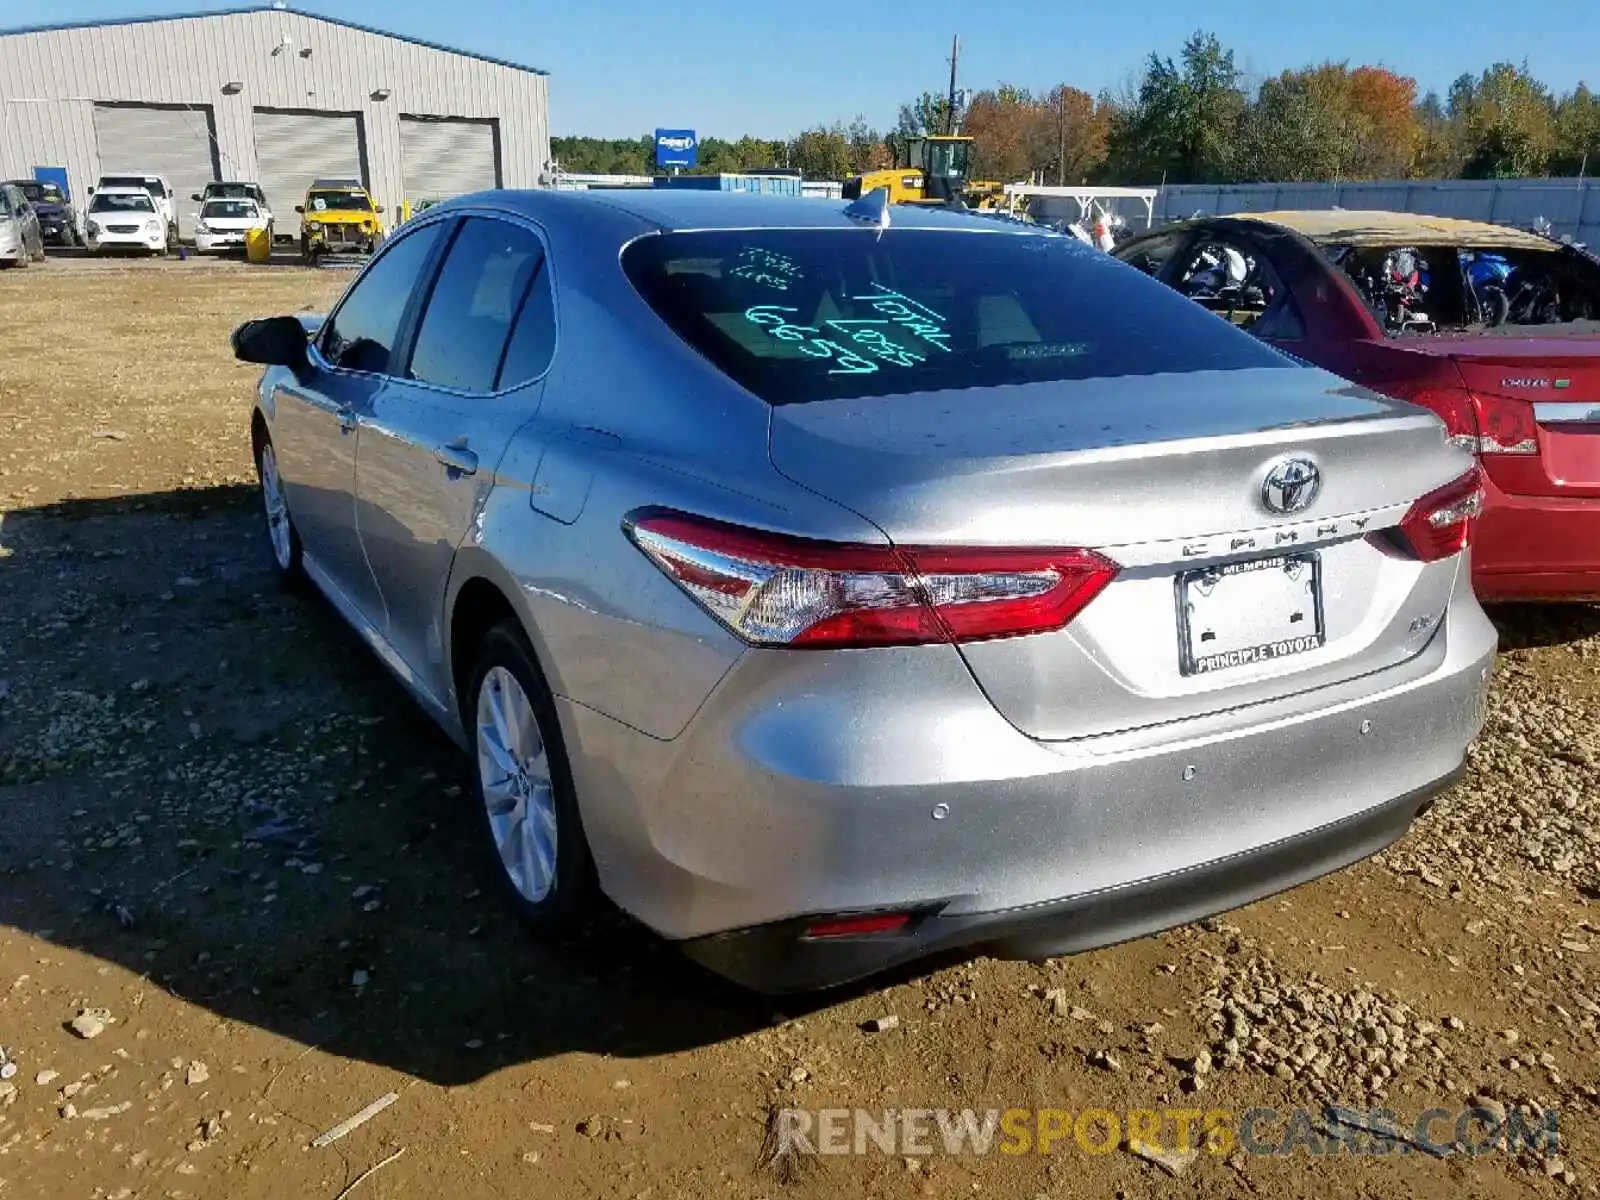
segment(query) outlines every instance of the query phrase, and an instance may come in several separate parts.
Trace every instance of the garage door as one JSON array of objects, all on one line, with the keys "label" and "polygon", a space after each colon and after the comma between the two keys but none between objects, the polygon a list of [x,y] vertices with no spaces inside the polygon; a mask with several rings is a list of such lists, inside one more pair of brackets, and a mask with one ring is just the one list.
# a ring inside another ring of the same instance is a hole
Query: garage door
[{"label": "garage door", "polygon": [[315,178],[365,179],[360,118],[355,115],[259,109],[254,110],[255,141],[259,181],[274,212],[276,235],[299,237],[300,217],[293,208],[302,203],[309,185]]},{"label": "garage door", "polygon": [[173,107],[97,104],[92,112],[101,174],[160,174],[172,184],[181,237],[192,238],[195,203],[189,198],[217,176],[213,114],[209,106]]},{"label": "garage door", "polygon": [[420,203],[498,187],[496,122],[403,115],[400,119],[401,141],[406,198],[415,209]]}]

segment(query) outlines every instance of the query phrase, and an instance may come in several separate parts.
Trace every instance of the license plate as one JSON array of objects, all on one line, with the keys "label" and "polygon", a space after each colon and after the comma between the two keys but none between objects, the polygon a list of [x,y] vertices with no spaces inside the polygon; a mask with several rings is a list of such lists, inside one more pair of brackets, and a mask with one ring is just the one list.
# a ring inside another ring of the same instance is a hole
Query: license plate
[{"label": "license plate", "polygon": [[1320,557],[1313,553],[1257,559],[1186,572],[1178,576],[1180,670],[1184,676],[1206,674],[1303,653],[1322,647],[1325,641],[1321,598]]}]

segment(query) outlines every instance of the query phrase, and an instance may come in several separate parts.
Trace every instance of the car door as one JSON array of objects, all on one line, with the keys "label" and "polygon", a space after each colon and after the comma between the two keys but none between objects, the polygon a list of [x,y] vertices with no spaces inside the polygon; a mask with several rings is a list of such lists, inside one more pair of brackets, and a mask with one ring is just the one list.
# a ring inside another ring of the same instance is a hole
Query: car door
[{"label": "car door", "polygon": [[329,315],[309,352],[310,366],[301,379],[285,375],[274,388],[272,436],[289,509],[298,530],[310,571],[341,594],[355,613],[381,628],[381,599],[362,552],[355,521],[355,469],[360,416],[369,412],[385,385],[418,284],[425,279],[439,244],[441,225],[434,223],[416,228],[394,242],[368,266]]},{"label": "car door", "polygon": [[554,346],[556,321],[545,244],[533,225],[486,213],[453,221],[449,244],[396,376],[361,419],[357,466],[358,520],[362,542],[385,604],[389,642],[425,688],[439,698],[450,694],[443,673],[442,602],[454,557],[495,482],[496,468],[513,434],[535,414]]}]

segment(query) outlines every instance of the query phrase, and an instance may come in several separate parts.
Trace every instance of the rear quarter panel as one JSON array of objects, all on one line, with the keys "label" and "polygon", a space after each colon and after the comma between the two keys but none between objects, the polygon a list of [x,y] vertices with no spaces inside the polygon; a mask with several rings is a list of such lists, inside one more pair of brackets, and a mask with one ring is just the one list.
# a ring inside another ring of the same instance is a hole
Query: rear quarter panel
[{"label": "rear quarter panel", "polygon": [[663,506],[776,530],[856,541],[882,539],[864,520],[777,474],[767,457],[770,410],[687,348],[642,302],[618,266],[617,247],[640,223],[599,211],[583,231],[545,222],[557,299],[558,344],[538,414],[514,437],[485,510],[458,552],[448,603],[475,574],[495,582],[521,615],[554,692],[657,738],[676,737],[745,648],[639,552],[623,531],[626,517],[642,507]]}]

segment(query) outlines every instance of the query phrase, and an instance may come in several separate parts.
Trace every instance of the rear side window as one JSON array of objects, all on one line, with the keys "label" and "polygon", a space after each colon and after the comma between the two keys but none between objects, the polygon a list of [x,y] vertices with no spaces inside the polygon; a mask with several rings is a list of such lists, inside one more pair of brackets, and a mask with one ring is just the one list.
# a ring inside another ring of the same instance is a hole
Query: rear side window
[{"label": "rear side window", "polygon": [[625,251],[623,268],[655,313],[717,367],[765,400],[774,404],[1090,378],[1300,365],[1203,312],[1168,288],[1072,238],[1007,231],[838,229],[693,232],[646,237]]},{"label": "rear side window", "polygon": [[[419,326],[407,377],[458,390],[485,392],[494,390],[512,331],[536,282],[542,286],[543,246],[537,236],[522,226],[490,218],[470,218],[463,223],[450,248]],[[523,381],[508,375],[502,387]]]}]

